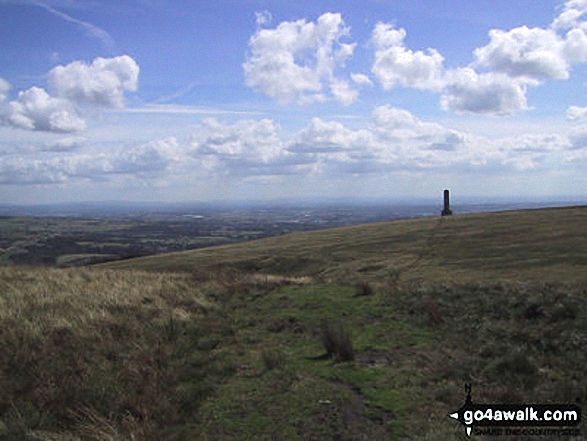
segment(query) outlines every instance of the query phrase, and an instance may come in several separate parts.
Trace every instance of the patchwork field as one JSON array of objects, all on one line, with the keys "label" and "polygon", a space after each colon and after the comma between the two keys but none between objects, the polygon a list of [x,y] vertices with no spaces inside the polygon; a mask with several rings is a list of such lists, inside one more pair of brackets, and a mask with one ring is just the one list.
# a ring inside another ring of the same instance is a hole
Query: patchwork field
[{"label": "patchwork field", "polygon": [[587,359],[587,208],[577,207],[409,220],[303,233],[227,246],[115,262],[84,268],[54,269],[30,267],[3,267],[0,275],[0,439],[80,440],[331,439],[382,439],[448,440],[466,439],[462,426],[446,416],[464,404],[464,383],[472,383],[474,400],[480,403],[586,403],[587,387],[584,371]]}]

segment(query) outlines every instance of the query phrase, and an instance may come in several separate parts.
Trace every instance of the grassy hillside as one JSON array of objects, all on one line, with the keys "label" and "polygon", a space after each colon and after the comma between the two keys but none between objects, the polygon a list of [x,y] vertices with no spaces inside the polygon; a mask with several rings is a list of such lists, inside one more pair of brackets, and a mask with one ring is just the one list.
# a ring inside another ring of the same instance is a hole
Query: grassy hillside
[{"label": "grassy hillside", "polygon": [[570,208],[412,220],[291,235],[239,245],[125,261],[87,268],[63,269],[3,267],[0,276],[0,440],[201,440],[298,439],[381,440],[410,439],[424,441],[466,439],[462,426],[447,417],[464,403],[464,382],[472,383],[474,400],[479,403],[548,402],[587,403],[587,351],[587,282],[584,278],[587,208]]},{"label": "grassy hillside", "polygon": [[311,276],[323,281],[350,281],[358,279],[377,280],[383,277],[399,277],[403,280],[432,281],[483,281],[499,279],[520,280],[566,280],[582,276],[581,269],[587,267],[587,207],[531,210],[454,216],[441,218],[428,218],[363,225],[290,235],[227,246],[155,256],[109,263],[105,267],[204,273],[228,267],[268,274]]}]

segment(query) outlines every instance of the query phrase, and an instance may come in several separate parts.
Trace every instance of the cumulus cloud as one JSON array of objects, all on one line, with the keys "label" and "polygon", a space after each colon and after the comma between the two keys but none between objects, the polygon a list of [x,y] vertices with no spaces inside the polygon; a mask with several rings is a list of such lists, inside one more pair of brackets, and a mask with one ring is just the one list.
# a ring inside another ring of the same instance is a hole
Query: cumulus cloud
[{"label": "cumulus cloud", "polygon": [[281,143],[277,133],[278,127],[272,120],[264,119],[259,121],[249,120],[244,120],[232,125],[222,123],[214,118],[208,118],[202,122],[198,131],[192,137],[192,144],[195,153],[205,155],[213,155],[226,158],[235,157],[245,157],[248,161],[259,162],[267,162],[281,153]]},{"label": "cumulus cloud", "polygon": [[0,115],[0,119],[4,124],[28,130],[59,132],[74,132],[84,130],[86,126],[85,122],[80,116],[72,103],[63,99],[51,97],[44,89],[37,87],[33,87],[27,90],[19,92],[18,97],[15,101],[12,101],[3,107]]},{"label": "cumulus cloud", "polygon": [[330,86],[333,98],[345,104],[352,102],[357,97],[350,92],[350,86],[342,79],[335,77],[335,71],[344,65],[346,61],[353,53],[356,44],[342,43],[341,39],[349,35],[349,30],[339,13],[325,13],[318,18],[316,22],[309,22],[302,20],[280,23],[275,29],[259,29],[249,40],[250,53],[243,66],[247,86],[255,89],[283,103],[296,101],[300,103],[323,101],[329,98],[325,90],[326,86]]},{"label": "cumulus cloud", "polygon": [[4,156],[0,158],[0,184],[11,185],[44,184],[52,184],[64,182],[67,178],[67,176],[63,169],[66,168],[65,162],[56,158],[50,159],[33,159],[25,157]]},{"label": "cumulus cloud", "polygon": [[425,52],[419,51],[415,52],[405,47],[404,40],[407,32],[402,28],[396,29],[392,24],[378,23],[373,30],[371,43],[375,50],[375,57],[372,72],[378,79],[385,90],[389,90],[397,85],[416,88],[437,90],[442,87],[443,57],[434,49],[429,49]]},{"label": "cumulus cloud", "polygon": [[574,28],[567,33],[564,43],[563,51],[567,61],[570,63],[582,63],[587,62],[587,24],[583,24],[580,28]]},{"label": "cumulus cloud", "polygon": [[450,171],[515,169],[526,170],[545,168],[568,156],[568,161],[587,156],[587,126],[579,122],[569,135],[529,135],[492,140],[456,130],[439,123],[424,121],[408,111],[390,106],[380,106],[373,111],[370,122],[361,129],[350,128],[343,122],[313,118],[308,125],[287,139],[283,138],[278,124],[271,119],[245,120],[229,123],[212,118],[202,121],[188,143],[181,143],[173,137],[137,145],[115,146],[107,152],[92,150],[81,137],[66,137],[36,149],[7,151],[0,155],[0,184],[47,184],[78,180],[105,181],[121,178],[153,182],[173,176],[187,176],[204,179],[211,177],[244,180],[291,175],[305,176],[321,175],[326,179],[344,174],[365,175],[411,171],[415,172],[441,170]]},{"label": "cumulus cloud", "polygon": [[322,173],[326,173],[330,171],[356,174],[381,172],[405,169],[437,168],[453,164],[468,164],[473,161],[478,161],[483,152],[476,147],[477,140],[473,137],[437,124],[423,121],[407,111],[389,106],[381,106],[374,110],[369,127],[365,129],[353,130],[336,121],[326,121],[315,117],[306,128],[300,131],[287,148],[291,153],[312,159]]},{"label": "cumulus cloud", "polygon": [[488,45],[475,50],[474,54],[478,65],[490,68],[493,72],[502,72],[512,77],[526,77],[534,80],[557,79],[567,79],[569,75],[569,63],[565,56],[564,45],[564,40],[551,29],[534,28],[530,29],[524,25],[506,32],[501,30],[493,30],[489,32],[490,41]]},{"label": "cumulus cloud", "polygon": [[86,139],[82,137],[71,136],[71,137],[62,138],[56,141],[47,144],[41,148],[42,151],[51,152],[71,152],[77,150],[86,143]]},{"label": "cumulus cloud", "polygon": [[476,63],[480,66],[487,67],[497,72],[502,72],[514,77],[526,77],[533,80],[540,81],[551,79],[564,80],[569,78],[572,64],[587,62],[587,0],[568,0],[564,5],[562,12],[555,18],[550,27],[546,28],[529,28],[525,26],[518,27],[509,31],[495,30],[489,32],[490,41],[488,45],[475,50]]},{"label": "cumulus cloud", "polygon": [[455,130],[449,129],[439,124],[422,121],[408,111],[388,106],[382,106],[374,110],[372,117],[372,128],[377,144],[376,148],[384,154],[392,153],[403,164],[417,164],[428,167],[433,166],[440,166],[457,161],[462,161],[464,152],[467,145],[470,141],[468,136]]},{"label": "cumulus cloud", "polygon": [[300,131],[288,148],[292,153],[310,158],[317,164],[316,169],[325,175],[331,172],[338,173],[367,174],[384,172],[430,170],[450,168],[454,170],[481,169],[485,168],[527,170],[545,166],[549,159],[569,150],[571,146],[568,138],[560,135],[527,135],[510,138],[493,140],[461,132],[437,123],[423,121],[408,111],[390,106],[380,106],[373,111],[371,123],[367,129],[352,130],[337,121],[327,121],[317,118],[313,119],[307,128]]},{"label": "cumulus cloud", "polygon": [[[490,32],[491,41],[487,46],[475,50],[476,61],[472,66],[447,70],[443,66],[444,58],[435,49],[428,49],[426,53],[419,51],[413,51],[405,47],[406,30],[383,23],[378,23],[373,31],[371,43],[375,50],[375,59],[371,70],[385,90],[400,86],[431,90],[441,93],[441,107],[445,110],[460,113],[480,114],[502,116],[528,109],[526,94],[528,85],[537,85],[539,80],[546,78],[567,78],[569,65],[564,58],[564,42],[551,30],[520,28],[507,32],[496,30]],[[489,67],[489,72],[478,73],[474,67]]]},{"label": "cumulus cloud", "polygon": [[223,123],[214,118],[204,119],[192,137],[189,154],[196,159],[203,170],[222,174],[244,176],[291,174],[296,167],[306,162],[300,158],[294,158],[286,149],[285,144],[279,137],[280,126],[270,119],[256,120],[242,120],[232,124]]},{"label": "cumulus cloud", "polygon": [[137,90],[139,68],[135,61],[127,55],[108,59],[97,58],[89,65],[79,61],[75,61],[65,66],[57,66],[48,73],[51,95],[45,89],[35,86],[20,92],[15,100],[5,103],[9,85],[5,80],[0,81],[0,124],[33,131],[64,132],[78,132],[86,129],[86,122],[82,115],[83,109],[87,107],[102,108],[124,108],[124,92]]},{"label": "cumulus cloud", "polygon": [[290,152],[305,154],[328,153],[334,153],[364,150],[372,144],[371,134],[366,131],[352,131],[339,122],[333,121],[327,122],[319,118],[313,118],[309,126],[302,130],[296,135],[296,139],[287,147]]},{"label": "cumulus cloud", "polygon": [[511,166],[518,170],[530,170],[535,169],[548,161],[548,158],[554,154],[568,150],[571,146],[567,137],[559,135],[535,135],[528,134],[499,140],[499,144],[494,146],[494,148],[498,155],[501,163],[505,166]]},{"label": "cumulus cloud", "polygon": [[508,115],[528,108],[526,96],[526,87],[523,82],[517,81],[504,74],[494,73],[477,74],[472,68],[462,68],[448,72],[445,87],[441,99],[441,107],[445,110],[450,110],[459,113],[494,115]]},{"label": "cumulus cloud", "polygon": [[80,61],[75,61],[65,66],[57,66],[49,72],[48,79],[51,90],[56,96],[70,101],[80,105],[89,105],[110,108],[124,108],[124,91],[136,91],[138,86],[139,66],[131,57],[125,55],[109,59],[97,58],[90,65]]},{"label": "cumulus cloud", "polygon": [[578,26],[585,21],[585,17],[587,16],[587,0],[567,0],[564,5],[563,10],[555,20],[553,21],[552,28],[557,29],[569,29]]},{"label": "cumulus cloud", "polygon": [[33,155],[10,155],[0,156],[0,184],[23,184],[27,185],[63,183],[69,180],[80,179],[94,181],[105,181],[116,175],[124,175],[141,179],[154,179],[164,176],[175,166],[183,166],[189,159],[175,137],[164,139],[150,142],[141,145],[118,148],[108,153],[98,153],[78,152],[76,148],[85,141],[81,138],[66,138],[42,148],[43,156]]},{"label": "cumulus cloud", "polygon": [[[493,44],[477,50],[477,66],[483,65],[493,68],[496,72],[477,73],[473,67],[469,67],[446,70],[443,65],[444,58],[435,49],[429,49],[425,52],[408,49],[405,45],[406,30],[384,23],[378,23],[372,32],[371,45],[376,49],[372,72],[385,90],[400,86],[441,92],[441,107],[445,110],[460,113],[470,113],[490,115],[507,115],[527,108],[526,91],[528,84],[537,84],[530,76],[530,66],[525,71],[518,65],[519,75],[528,74],[522,78],[513,78],[515,69],[512,65],[509,72],[498,72],[498,67],[505,71],[508,65],[506,59],[498,60],[499,45],[497,43],[501,34],[495,33]],[[510,47],[504,42],[503,46]]]},{"label": "cumulus cloud", "polygon": [[489,43],[473,51],[474,61],[468,66],[448,70],[443,67],[444,58],[438,51],[429,48],[425,51],[415,51],[405,46],[406,30],[386,23],[378,23],[373,30],[370,43],[375,52],[371,71],[385,90],[400,86],[441,92],[441,108],[460,113],[474,113],[488,115],[506,115],[528,109],[526,94],[528,86],[538,86],[546,80],[565,80],[569,78],[573,64],[587,62],[587,0],[567,0],[561,12],[547,28],[520,26],[508,31],[497,29],[489,31]]},{"label": "cumulus cloud", "polygon": [[185,157],[175,136],[166,139],[149,142],[139,146],[123,149],[117,154],[112,157],[108,157],[105,163],[109,165],[103,168],[104,173],[117,174],[128,174],[141,176],[146,175],[158,175],[169,168],[172,164],[184,161]]},{"label": "cumulus cloud", "polygon": [[358,98],[359,92],[351,88],[349,83],[346,81],[337,79],[333,79],[330,85],[330,89],[333,97],[343,105],[349,105],[353,103]]}]

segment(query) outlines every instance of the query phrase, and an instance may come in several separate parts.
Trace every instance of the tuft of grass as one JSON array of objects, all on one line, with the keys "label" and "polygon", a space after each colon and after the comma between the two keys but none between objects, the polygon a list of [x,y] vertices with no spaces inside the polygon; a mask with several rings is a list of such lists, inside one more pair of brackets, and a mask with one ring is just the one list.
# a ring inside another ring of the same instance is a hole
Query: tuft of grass
[{"label": "tuft of grass", "polygon": [[334,357],[335,360],[341,362],[350,361],[354,361],[355,357],[351,335],[349,330],[339,321],[327,320],[323,320],[321,324],[321,334],[322,344],[326,352],[326,356],[330,358]]},{"label": "tuft of grass", "polygon": [[374,294],[374,290],[372,286],[372,285],[365,281],[360,281],[355,284],[355,296],[361,297],[362,296],[370,296]]}]

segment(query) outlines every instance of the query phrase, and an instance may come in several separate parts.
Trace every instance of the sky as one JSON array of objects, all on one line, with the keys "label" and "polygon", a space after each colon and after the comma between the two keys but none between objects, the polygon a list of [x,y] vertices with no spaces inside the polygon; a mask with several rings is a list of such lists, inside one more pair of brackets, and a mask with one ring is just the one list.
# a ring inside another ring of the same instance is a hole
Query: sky
[{"label": "sky", "polygon": [[587,0],[336,0],[207,0],[0,0],[0,203],[26,204],[91,201],[227,201],[341,198],[440,198],[445,187],[457,196],[527,198],[585,197],[587,193]]}]

